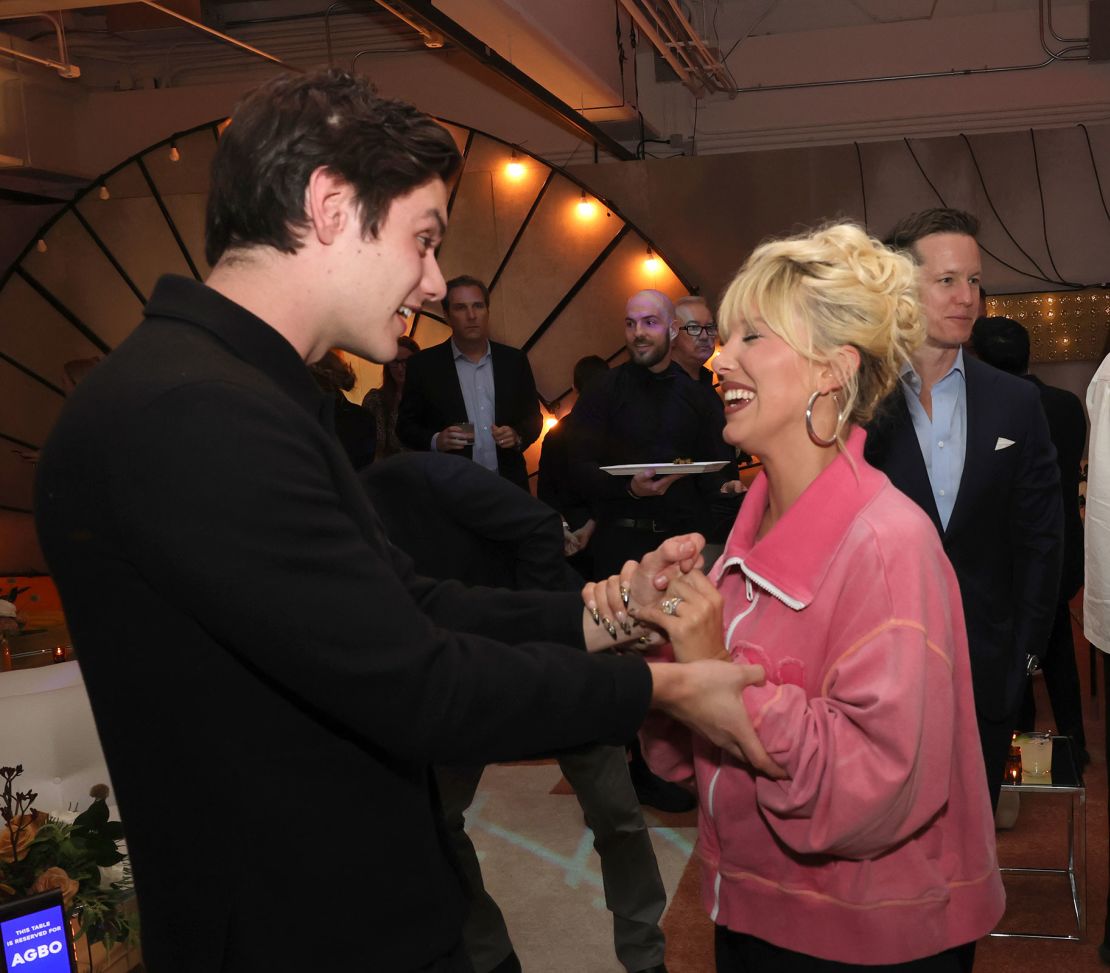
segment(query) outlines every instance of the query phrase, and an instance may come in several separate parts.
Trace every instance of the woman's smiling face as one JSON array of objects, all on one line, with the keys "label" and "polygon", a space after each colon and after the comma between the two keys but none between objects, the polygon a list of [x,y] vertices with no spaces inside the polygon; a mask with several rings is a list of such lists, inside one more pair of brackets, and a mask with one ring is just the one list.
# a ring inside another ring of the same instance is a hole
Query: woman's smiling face
[{"label": "woman's smiling face", "polygon": [[768,327],[761,317],[755,315],[735,322],[730,329],[730,334],[715,362],[725,409],[726,423],[724,434],[725,441],[755,455],[765,455],[768,449],[806,439],[804,420],[808,399],[815,387],[814,365]]}]

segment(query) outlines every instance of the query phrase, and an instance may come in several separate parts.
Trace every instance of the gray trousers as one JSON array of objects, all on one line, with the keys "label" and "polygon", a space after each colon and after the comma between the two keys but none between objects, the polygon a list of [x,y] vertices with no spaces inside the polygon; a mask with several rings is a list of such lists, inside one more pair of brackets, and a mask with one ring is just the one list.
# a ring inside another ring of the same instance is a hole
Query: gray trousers
[{"label": "gray trousers", "polygon": [[[613,915],[615,952],[621,964],[631,973],[664,963],[664,936],[658,925],[666,905],[666,896],[642,810],[630,781],[625,748],[599,745],[559,757],[560,768],[575,792],[594,834],[594,847],[600,858],[606,906]],[[481,777],[483,767],[436,767],[436,774],[448,832],[472,891],[471,907],[464,929],[464,944],[477,973],[488,973],[512,952],[513,946],[501,911],[485,888],[475,850],[464,828],[464,813],[471,804]]]}]

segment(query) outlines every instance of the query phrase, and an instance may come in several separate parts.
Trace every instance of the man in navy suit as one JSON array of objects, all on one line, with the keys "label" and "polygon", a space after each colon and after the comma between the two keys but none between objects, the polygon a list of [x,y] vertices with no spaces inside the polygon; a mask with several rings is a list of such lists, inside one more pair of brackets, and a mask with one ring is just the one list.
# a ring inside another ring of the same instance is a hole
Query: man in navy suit
[{"label": "man in navy suit", "polygon": [[489,291],[485,284],[474,277],[462,276],[449,280],[442,305],[453,335],[450,340],[420,352],[408,361],[404,393],[398,410],[397,435],[410,449],[460,453],[528,490],[528,479],[522,451],[539,437],[542,422],[534,380],[527,356],[519,350],[489,340]]},{"label": "man in navy suit", "polygon": [[981,260],[975,237],[979,224],[972,215],[953,209],[932,209],[905,218],[893,231],[887,245],[907,252],[919,266],[919,299],[927,324],[927,339],[901,373],[901,381],[871,425],[864,456],[928,513],[937,528],[959,580],[968,635],[977,716],[992,804],[997,805],[1005,762],[1026,683],[1026,659],[1046,644],[1056,609],[1062,551],[1062,515],[1058,466],[1036,387],[962,354],[977,314]]}]

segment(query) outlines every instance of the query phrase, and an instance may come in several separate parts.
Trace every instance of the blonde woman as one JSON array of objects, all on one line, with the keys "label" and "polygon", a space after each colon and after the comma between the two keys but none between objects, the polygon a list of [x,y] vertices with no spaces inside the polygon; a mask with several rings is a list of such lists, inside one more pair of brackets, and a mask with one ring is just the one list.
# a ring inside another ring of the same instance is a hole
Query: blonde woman
[{"label": "blonde woman", "polygon": [[[734,703],[782,774],[756,772],[762,753],[724,752],[679,724],[652,715],[643,729],[645,752],[657,774],[697,783],[704,903],[716,925],[717,971],[839,971],[860,968],[949,973],[971,969],[975,941],[992,929],[1004,910],[990,807],[974,714],[965,629],[956,579],[929,518],[863,459],[864,424],[895,381],[900,365],[923,339],[912,264],[850,224],[758,247],[730,285],[717,315],[724,344],[716,364],[725,401],[725,440],[763,460],[719,562],[707,576],[694,571],[673,579],[658,605],[629,608],[635,616],[666,631],[676,663],[720,657],[755,669],[764,681],[747,687]],[[619,577],[586,590],[603,612],[619,601]]]}]

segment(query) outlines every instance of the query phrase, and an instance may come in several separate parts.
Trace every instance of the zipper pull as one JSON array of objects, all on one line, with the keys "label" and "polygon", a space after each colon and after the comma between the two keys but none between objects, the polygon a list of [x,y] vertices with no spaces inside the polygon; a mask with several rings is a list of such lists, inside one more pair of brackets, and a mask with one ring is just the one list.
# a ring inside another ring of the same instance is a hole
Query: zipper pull
[{"label": "zipper pull", "polygon": [[746,598],[748,602],[752,602],[754,597],[752,584],[750,579],[745,575],[746,591]]}]

